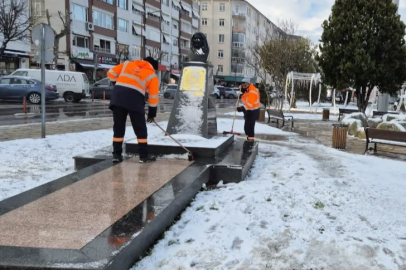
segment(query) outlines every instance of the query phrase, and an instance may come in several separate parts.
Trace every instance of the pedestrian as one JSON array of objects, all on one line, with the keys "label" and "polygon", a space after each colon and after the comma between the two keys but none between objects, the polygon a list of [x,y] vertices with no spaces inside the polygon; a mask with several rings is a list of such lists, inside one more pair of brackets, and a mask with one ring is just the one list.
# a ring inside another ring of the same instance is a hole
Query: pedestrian
[{"label": "pedestrian", "polygon": [[258,89],[254,87],[252,83],[250,78],[243,78],[243,83],[240,87],[240,91],[242,92],[241,99],[243,106],[237,107],[237,112],[243,112],[245,121],[244,128],[245,133],[247,137],[247,141],[254,141],[255,137],[255,122],[259,119],[260,111],[260,94]]},{"label": "pedestrian", "polygon": [[[123,161],[122,149],[126,127],[127,114],[129,115],[138,142],[139,160],[140,163],[146,163],[155,161],[156,157],[148,153],[148,146],[146,121],[152,123],[157,113],[157,107],[159,99],[159,80],[155,73],[158,69],[158,62],[151,57],[148,57],[143,60],[127,61],[110,69],[107,75],[114,85],[110,103],[110,108],[113,112],[113,116],[114,124],[113,128],[114,132],[113,141],[113,162],[115,163]],[[145,97],[147,93],[149,106],[147,120],[145,118]]]}]

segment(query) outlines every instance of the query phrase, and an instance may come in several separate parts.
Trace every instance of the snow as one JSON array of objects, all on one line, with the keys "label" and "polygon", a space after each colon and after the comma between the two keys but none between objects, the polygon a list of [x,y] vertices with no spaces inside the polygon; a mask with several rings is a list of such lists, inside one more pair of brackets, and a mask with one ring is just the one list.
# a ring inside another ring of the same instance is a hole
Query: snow
[{"label": "snow", "polygon": [[[113,134],[112,129],[104,130],[48,136],[44,139],[26,139],[0,142],[0,201],[64,176],[74,172],[74,164],[72,157],[103,148],[111,145]],[[169,138],[164,136],[163,132],[153,124],[148,124],[148,138],[150,141],[161,140],[169,141]],[[264,134],[275,134],[284,135],[289,134],[263,124],[256,124],[256,132]],[[198,136],[178,134],[173,136],[178,139],[194,142],[200,141],[206,145],[212,143],[203,138]],[[218,130],[220,134],[226,129],[231,128],[232,120],[219,118],[218,121]],[[244,121],[238,120],[235,125],[235,131],[244,133]],[[135,138],[132,128],[127,126],[125,140],[127,141]],[[158,124],[166,130],[167,122],[159,122]],[[218,143],[223,138],[219,137],[213,143]],[[171,158],[167,156],[163,158]]]},{"label": "snow", "polygon": [[[298,135],[295,133],[285,132],[279,129],[272,127],[268,125],[259,123],[257,122],[255,126],[255,133],[258,134],[278,135],[289,136],[294,135]],[[232,127],[232,119],[220,118],[218,118],[217,121],[218,132],[221,133],[224,131],[230,131]],[[234,125],[234,129],[233,127],[234,132],[238,132],[244,134],[244,125],[245,121],[244,120],[236,119]]]},{"label": "snow", "polygon": [[202,109],[203,104],[204,96],[198,96],[193,92],[187,91],[183,91],[184,98],[181,102],[179,108],[180,108],[177,115],[178,119],[182,119],[179,126],[177,128],[177,133],[192,134],[200,134],[200,128],[203,122],[203,107]]},{"label": "snow", "polygon": [[[231,136],[214,137],[207,139],[203,137],[197,135],[175,134],[171,136],[179,142],[186,147],[190,147],[211,148],[216,148],[223,144]],[[161,145],[174,146],[178,146],[178,144],[172,140],[169,136],[160,136],[149,139],[148,144],[151,145]],[[136,143],[136,140],[133,142]]]},{"label": "snow", "polygon": [[239,184],[220,185],[214,190],[201,192],[173,226],[166,232],[163,238],[155,245],[150,254],[134,266],[131,270],[158,269],[305,269],[403,269],[406,265],[406,216],[402,214],[406,206],[406,170],[403,162],[390,160],[369,156],[355,155],[342,152],[311,142],[301,143],[297,142],[290,143],[281,142],[269,144],[260,143],[260,152],[247,179]]},{"label": "snow", "polygon": [[393,141],[378,139],[372,139],[372,142],[375,143],[391,144],[392,145],[402,146],[406,147],[406,143],[402,142]]}]

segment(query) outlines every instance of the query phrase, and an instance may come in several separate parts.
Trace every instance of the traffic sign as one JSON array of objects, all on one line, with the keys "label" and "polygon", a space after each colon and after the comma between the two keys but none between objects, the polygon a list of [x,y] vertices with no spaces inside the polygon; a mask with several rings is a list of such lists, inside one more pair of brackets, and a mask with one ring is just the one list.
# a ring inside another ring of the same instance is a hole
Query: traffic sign
[{"label": "traffic sign", "polygon": [[32,31],[32,40],[35,46],[40,49],[41,47],[41,43],[44,37],[45,43],[45,50],[50,49],[54,47],[55,32],[54,31],[49,25],[43,23],[35,26]]}]

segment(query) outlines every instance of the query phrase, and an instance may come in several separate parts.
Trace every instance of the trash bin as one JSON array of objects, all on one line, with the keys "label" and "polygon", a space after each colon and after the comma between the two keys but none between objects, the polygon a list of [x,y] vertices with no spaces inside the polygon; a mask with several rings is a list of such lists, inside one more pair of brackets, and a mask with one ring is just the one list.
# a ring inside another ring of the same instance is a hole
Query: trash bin
[{"label": "trash bin", "polygon": [[261,122],[265,122],[265,109],[260,109],[260,113],[258,121]]},{"label": "trash bin", "polygon": [[328,108],[323,108],[323,111],[322,118],[323,116],[322,120],[325,121],[329,121],[330,111],[330,109]]},{"label": "trash bin", "polygon": [[346,143],[348,128],[349,127],[348,125],[336,124],[334,125],[333,126],[332,143],[332,147],[336,149],[345,149],[346,147]]}]

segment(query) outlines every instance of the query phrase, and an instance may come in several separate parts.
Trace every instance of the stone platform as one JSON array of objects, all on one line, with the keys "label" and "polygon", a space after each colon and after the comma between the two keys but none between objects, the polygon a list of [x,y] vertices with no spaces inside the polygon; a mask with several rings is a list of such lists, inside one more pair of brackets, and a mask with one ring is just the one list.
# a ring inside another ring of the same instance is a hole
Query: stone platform
[{"label": "stone platform", "polygon": [[146,252],[187,206],[204,184],[214,184],[221,180],[239,182],[245,177],[254,160],[258,150],[258,144],[249,144],[237,140],[215,158],[199,158],[194,162],[183,160],[162,160],[149,164],[139,164],[137,158],[129,158],[117,165],[113,165],[110,159],[104,159],[103,154],[95,157],[94,164],[67,176],[0,202],[0,269],[127,269]]}]

